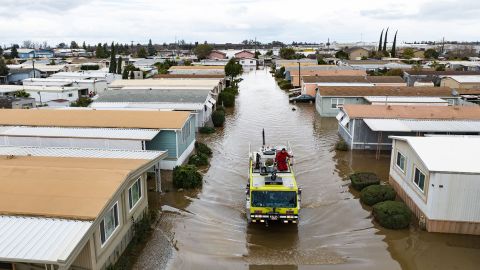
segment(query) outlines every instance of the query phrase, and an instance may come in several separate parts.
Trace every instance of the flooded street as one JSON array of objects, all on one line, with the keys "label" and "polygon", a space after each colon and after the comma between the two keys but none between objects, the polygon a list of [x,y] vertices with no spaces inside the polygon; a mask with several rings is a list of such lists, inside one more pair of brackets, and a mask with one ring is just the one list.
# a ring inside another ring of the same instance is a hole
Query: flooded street
[{"label": "flooded street", "polygon": [[[135,264],[137,269],[162,269],[165,265],[169,269],[427,269],[479,269],[480,259],[480,237],[427,233],[412,227],[408,230],[396,231],[382,229],[373,223],[368,209],[360,204],[357,193],[349,188],[348,175],[354,171],[374,171],[384,180],[388,178],[389,154],[376,161],[374,153],[358,152],[337,152],[332,148],[338,139],[336,118],[320,118],[311,104],[290,105],[286,92],[279,89],[268,71],[259,70],[244,74],[235,108],[228,112],[224,129],[213,134],[199,137],[214,150],[211,166],[205,174],[203,188],[197,192],[177,192],[164,184],[165,193],[160,200],[164,212],[157,229]],[[250,142],[254,148],[261,146],[261,132],[264,127],[267,143],[284,143],[288,140],[294,150],[297,181],[303,189],[302,206],[299,227],[279,225],[266,228],[259,224],[248,225],[245,216],[245,189],[248,171],[248,147]]]}]

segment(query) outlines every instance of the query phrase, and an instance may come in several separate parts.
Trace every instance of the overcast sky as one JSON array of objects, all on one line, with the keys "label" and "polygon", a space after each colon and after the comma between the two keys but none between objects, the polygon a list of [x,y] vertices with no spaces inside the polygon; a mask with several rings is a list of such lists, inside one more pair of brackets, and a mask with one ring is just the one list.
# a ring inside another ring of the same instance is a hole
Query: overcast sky
[{"label": "overcast sky", "polygon": [[175,38],[182,39],[187,42],[206,41],[213,43],[240,42],[245,39],[257,39],[262,42],[277,40],[285,42],[297,41],[326,42],[328,37],[332,41],[346,42],[355,41],[377,41],[382,28],[390,27],[391,31],[389,37],[393,39],[393,30],[399,30],[398,41],[431,40],[441,40],[442,36],[449,40],[472,41],[480,40],[480,1],[474,0],[328,0],[131,0],[0,0],[0,44],[20,43],[24,40],[47,41],[51,46],[63,41],[68,44],[72,41],[92,43],[115,41],[125,43],[146,43],[150,37],[154,43],[174,42]]}]

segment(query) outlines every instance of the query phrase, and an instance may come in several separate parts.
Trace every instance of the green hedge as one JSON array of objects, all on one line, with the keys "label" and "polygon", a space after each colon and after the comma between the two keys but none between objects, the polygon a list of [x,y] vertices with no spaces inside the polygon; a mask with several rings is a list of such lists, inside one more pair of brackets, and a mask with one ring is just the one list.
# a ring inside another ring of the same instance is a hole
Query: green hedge
[{"label": "green hedge", "polygon": [[206,144],[199,142],[195,142],[195,149],[197,153],[201,153],[207,155],[207,156],[211,156],[212,155],[212,151]]},{"label": "green hedge", "polygon": [[189,158],[188,164],[198,166],[205,166],[209,164],[208,157],[206,154],[202,153],[198,153],[193,155]]},{"label": "green hedge", "polygon": [[220,104],[223,104],[223,106],[228,107],[233,107],[235,104],[235,94],[231,92],[228,92],[224,91],[219,94],[219,98],[218,99]]},{"label": "green hedge", "polygon": [[229,87],[225,88],[222,92],[230,93],[236,95],[238,95],[239,94],[238,87],[234,86],[236,87]]},{"label": "green hedge", "polygon": [[351,183],[353,188],[359,191],[360,191],[364,188],[371,185],[376,185],[380,184],[380,180],[376,174],[368,172],[361,172],[359,173],[355,173],[350,175],[350,177]]},{"label": "green hedge", "polygon": [[395,191],[391,186],[383,185],[370,185],[372,186],[365,187],[361,192],[360,196],[360,200],[365,204],[371,206],[380,202],[387,201],[391,201],[395,200],[396,195]]},{"label": "green hedge", "polygon": [[225,121],[225,112],[223,111],[216,110],[216,111],[212,113],[212,121],[214,126],[217,127],[222,127]]},{"label": "green hedge", "polygon": [[288,81],[286,80],[280,80],[278,83],[279,86],[282,90],[286,90],[293,89],[293,85]]},{"label": "green hedge", "polygon": [[405,203],[396,201],[386,201],[378,203],[373,206],[373,215],[379,224],[384,227],[390,229],[402,229],[408,227],[411,221],[412,215],[410,210]]},{"label": "green hedge", "polygon": [[225,113],[225,108],[221,105],[217,105],[216,110],[219,111],[224,111]]},{"label": "green hedge", "polygon": [[215,128],[209,127],[202,127],[199,129],[199,133],[204,134],[210,134],[215,132]]},{"label": "green hedge", "polygon": [[181,166],[176,166],[173,171],[173,186],[176,188],[186,188],[184,189],[196,188],[202,186],[203,180],[203,178],[201,174],[197,171],[197,167],[194,165],[183,165]]}]

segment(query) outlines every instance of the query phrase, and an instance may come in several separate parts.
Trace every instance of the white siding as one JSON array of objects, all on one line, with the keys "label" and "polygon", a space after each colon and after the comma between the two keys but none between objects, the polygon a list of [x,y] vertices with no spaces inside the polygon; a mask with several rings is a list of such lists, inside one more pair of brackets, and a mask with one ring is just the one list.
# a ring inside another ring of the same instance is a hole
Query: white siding
[{"label": "white siding", "polygon": [[[480,175],[470,174],[457,174],[431,173],[431,181],[429,189],[429,208],[427,214],[430,219],[438,220],[453,221],[480,222]],[[444,188],[439,188],[441,184]]]},{"label": "white siding", "polygon": [[142,150],[142,141],[136,140],[119,140],[97,139],[66,138],[54,138],[32,137],[8,137],[4,136],[3,139],[0,136],[0,144],[4,145],[15,146],[23,146],[46,147],[62,147],[85,148],[111,149],[132,150]]}]

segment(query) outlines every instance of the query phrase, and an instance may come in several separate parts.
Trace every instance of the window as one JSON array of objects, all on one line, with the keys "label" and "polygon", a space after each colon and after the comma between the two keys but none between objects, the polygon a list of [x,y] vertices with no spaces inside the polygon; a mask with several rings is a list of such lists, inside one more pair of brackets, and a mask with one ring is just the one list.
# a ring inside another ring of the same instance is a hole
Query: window
[{"label": "window", "polygon": [[73,95],[74,94],[70,93],[69,92],[68,97],[73,97]]},{"label": "window", "polygon": [[397,151],[396,162],[396,166],[403,172],[405,172],[406,160],[405,156],[401,153]]},{"label": "window", "polygon": [[128,195],[129,209],[131,210],[138,202],[141,199],[142,195],[141,178],[138,178],[135,182],[128,190]]},{"label": "window", "polygon": [[185,143],[186,143],[188,138],[190,137],[191,129],[190,125],[190,121],[187,121],[187,123],[185,125],[182,129],[182,142]]},{"label": "window", "polygon": [[331,107],[332,109],[336,109],[340,106],[344,105],[344,98],[332,98],[331,101]]},{"label": "window", "polygon": [[118,202],[113,205],[113,206],[106,214],[103,220],[101,221],[100,226],[101,241],[102,245],[108,240],[115,230],[119,225],[118,206]]},{"label": "window", "polygon": [[254,207],[274,207],[289,208],[293,208],[297,207],[297,196],[296,192],[292,191],[252,191],[251,195],[252,199],[251,205]]},{"label": "window", "polygon": [[454,106],[455,104],[455,100],[451,99],[448,99],[447,102],[448,102],[448,106]]},{"label": "window", "polygon": [[417,168],[415,166],[415,170],[414,179],[413,181],[416,186],[423,192],[424,192],[425,180],[425,174]]}]

